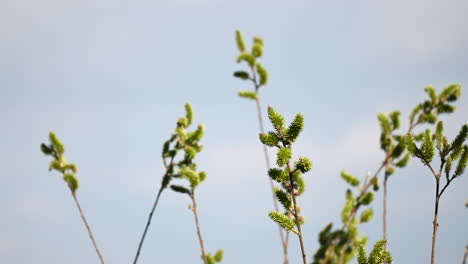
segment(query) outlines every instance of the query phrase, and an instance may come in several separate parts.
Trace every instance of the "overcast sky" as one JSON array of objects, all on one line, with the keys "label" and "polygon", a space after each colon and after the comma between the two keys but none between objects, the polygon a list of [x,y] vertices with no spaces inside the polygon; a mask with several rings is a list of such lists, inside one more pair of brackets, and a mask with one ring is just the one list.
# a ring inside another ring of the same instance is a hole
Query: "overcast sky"
[{"label": "overcast sky", "polygon": [[[254,103],[235,96],[238,90],[251,88],[248,83],[232,78],[232,72],[244,66],[235,64],[237,52],[234,40],[234,29],[241,28],[248,43],[255,34],[265,39],[265,57],[261,60],[270,73],[270,83],[261,92],[262,106],[272,105],[290,121],[297,111],[305,115],[305,128],[294,148],[295,156],[303,155],[313,159],[314,169],[306,175],[307,191],[299,201],[308,222],[303,226],[306,250],[310,260],[318,247],[317,234],[330,220],[338,225],[346,187],[338,174],[343,168],[363,178],[367,171],[375,172],[383,158],[379,145],[377,113],[402,109],[406,130],[409,111],[426,98],[424,86],[431,84],[440,89],[454,82],[465,86],[455,114],[443,117],[449,137],[453,138],[468,117],[468,2],[464,0],[328,1],[244,1],[181,0],[125,1],[2,0],[0,4],[0,187],[0,263],[82,264],[99,262],[67,188],[58,174],[47,170],[49,159],[40,153],[39,147],[52,129],[66,145],[68,160],[79,165],[78,177],[81,185],[78,195],[107,263],[131,263],[163,172],[160,156],[161,146],[173,131],[176,119],[184,114],[183,103],[192,102],[195,112],[195,122],[206,124],[204,148],[198,159],[200,169],[207,171],[208,177],[198,191],[200,221],[208,252],[225,249],[225,264],[244,263],[281,263],[282,253],[276,227],[267,215],[273,206],[260,144]],[[389,247],[396,263],[428,263],[430,258],[435,178],[416,159],[407,168],[399,171],[389,181]],[[188,197],[167,191],[163,195],[143,249],[140,263],[201,263],[193,216],[188,209]],[[437,263],[460,263],[468,240],[467,173],[451,185],[441,200]],[[381,238],[381,192],[373,206],[376,215],[371,223],[362,225],[361,234],[368,235],[371,245]],[[299,241],[293,236],[290,245],[291,263],[300,263]]]}]

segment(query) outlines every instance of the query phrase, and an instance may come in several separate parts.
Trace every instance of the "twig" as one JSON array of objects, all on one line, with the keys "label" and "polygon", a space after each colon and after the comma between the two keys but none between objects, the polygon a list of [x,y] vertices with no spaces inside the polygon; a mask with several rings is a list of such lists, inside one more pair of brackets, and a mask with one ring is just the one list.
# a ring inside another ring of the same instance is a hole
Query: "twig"
[{"label": "twig", "polygon": [[[262,110],[259,98],[258,97],[258,92],[260,85],[257,80],[255,71],[251,68],[253,78],[251,79],[254,85],[257,96],[256,100],[257,114],[259,125],[260,133],[264,134],[264,125],[262,115]],[[285,238],[283,231],[278,224],[278,229],[280,236],[284,257],[283,264],[289,264],[288,255],[288,238]],[[272,192],[272,197],[275,211],[279,211],[278,203],[275,196],[274,189],[274,184],[272,178],[268,177],[270,185],[270,188]],[[267,147],[263,144],[263,149],[265,161],[268,171],[271,167]]]},{"label": "twig", "polygon": [[76,205],[79,211],[81,217],[85,225],[88,232],[90,238],[93,244],[97,254],[99,258],[101,263],[104,264],[104,260],[100,251],[95,240],[90,227],[85,217],[82,209],[78,200],[76,196],[76,193],[72,192],[72,195]]},{"label": "twig", "polygon": [[462,264],[467,264],[468,252],[468,246],[467,244],[465,251],[462,262]]},{"label": "twig", "polygon": [[154,203],[151,211],[148,218],[147,223],[140,241],[135,258],[133,263],[136,264],[138,260],[144,240],[146,236],[148,230],[151,223],[152,218],[156,207],[158,203],[159,199],[163,189],[162,190],[162,186],[158,192],[156,199]]},{"label": "twig", "polygon": [[292,197],[293,201],[294,211],[294,216],[295,218],[298,231],[298,235],[300,244],[303,262],[303,264],[307,263],[306,259],[306,255],[302,236],[301,226],[301,222],[298,213],[297,208],[296,197],[295,192],[293,186],[294,186],[293,177],[293,173],[291,170],[289,163],[288,162],[287,166],[289,174],[290,185],[291,185],[290,189],[290,193]]},{"label": "twig", "polygon": [[202,256],[202,258],[205,264],[207,264],[207,260],[204,246],[204,242],[201,233],[200,226],[197,211],[197,207],[194,190],[192,190],[192,192],[190,195],[190,196],[192,200],[192,211],[194,215],[195,219],[196,227],[200,245]]}]

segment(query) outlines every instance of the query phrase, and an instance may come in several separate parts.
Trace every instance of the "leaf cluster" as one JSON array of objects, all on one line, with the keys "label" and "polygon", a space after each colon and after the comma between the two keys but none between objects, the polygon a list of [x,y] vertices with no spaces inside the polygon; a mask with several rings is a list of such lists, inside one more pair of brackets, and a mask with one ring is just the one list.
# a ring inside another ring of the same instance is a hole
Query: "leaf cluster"
[{"label": "leaf cluster", "polygon": [[367,257],[367,254],[365,248],[365,244],[359,246],[358,253],[358,263],[361,264],[391,264],[393,261],[391,254],[386,248],[386,245],[387,241],[385,240],[378,240],[380,241],[376,242],[373,249]]},{"label": "leaf cluster", "polygon": [[269,169],[268,175],[281,186],[274,189],[275,196],[278,201],[283,207],[285,211],[284,213],[273,211],[269,213],[270,218],[277,223],[287,231],[298,233],[294,228],[297,224],[297,220],[301,225],[304,221],[304,217],[299,215],[299,219],[294,219],[294,209],[300,210],[298,206],[294,205],[293,196],[300,196],[305,190],[305,182],[302,175],[312,169],[312,161],[305,157],[301,157],[291,165],[292,153],[291,145],[296,141],[304,127],[304,118],[302,114],[297,114],[292,122],[286,127],[284,117],[271,106],[268,109],[268,117],[275,131],[266,132],[259,135],[260,140],[265,146],[277,148],[276,161],[278,167]]},{"label": "leaf cluster", "polygon": [[237,63],[246,62],[249,68],[249,71],[242,70],[236,71],[233,74],[234,77],[244,80],[252,81],[254,85],[255,89],[254,91],[243,90],[238,93],[240,97],[254,100],[258,100],[258,92],[259,88],[266,85],[268,81],[269,77],[268,72],[264,66],[257,60],[263,56],[264,50],[264,43],[262,39],[258,37],[254,37],[252,46],[249,51],[246,47],[245,42],[241,32],[238,30],[236,30],[236,42],[239,53],[237,59]]},{"label": "leaf cluster", "polygon": [[53,159],[50,163],[49,170],[55,170],[63,175],[63,179],[67,184],[73,195],[79,187],[79,182],[75,175],[78,169],[76,165],[67,161],[64,155],[65,149],[64,145],[57,137],[54,132],[49,132],[49,140],[50,144],[42,143],[40,147],[42,152],[46,155],[52,157]]}]

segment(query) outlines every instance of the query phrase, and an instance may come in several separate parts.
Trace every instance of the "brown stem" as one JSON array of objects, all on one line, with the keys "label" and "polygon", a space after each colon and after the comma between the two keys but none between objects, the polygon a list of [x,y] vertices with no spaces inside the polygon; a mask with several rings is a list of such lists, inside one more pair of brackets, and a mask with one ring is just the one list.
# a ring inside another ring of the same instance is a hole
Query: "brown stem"
[{"label": "brown stem", "polygon": [[292,197],[293,200],[294,214],[298,231],[298,235],[302,254],[303,264],[307,263],[306,259],[306,255],[303,242],[300,219],[298,213],[297,208],[296,197],[295,192],[293,186],[294,186],[293,177],[293,173],[290,168],[290,166],[288,163],[287,167],[289,172],[290,188],[290,193]]},{"label": "brown stem", "polygon": [[383,239],[386,240],[387,240],[387,184],[389,175],[386,172],[383,184]]},{"label": "brown stem", "polygon": [[140,241],[135,258],[133,264],[136,264],[138,260],[141,250],[143,244],[148,230],[151,223],[152,218],[156,207],[158,203],[160,196],[163,190],[162,185],[157,195],[156,199],[154,203],[151,211],[148,218],[147,223]]},{"label": "brown stem", "polygon": [[439,227],[438,220],[438,209],[440,197],[439,194],[439,180],[437,180],[436,183],[436,188],[435,207],[434,213],[433,228],[432,242],[431,257],[431,264],[434,264],[435,262],[435,256],[436,240],[438,225]]},{"label": "brown stem", "polygon": [[[283,249],[284,259],[283,264],[289,264],[288,257],[288,241],[284,236],[283,230],[281,228],[278,224],[278,228]],[[264,128],[262,115],[262,111],[260,101],[258,98],[256,99],[257,113],[260,131],[262,133],[264,133]],[[274,192],[274,187],[273,180],[269,177],[268,177],[272,193],[272,197],[275,211],[279,211],[279,207]],[[268,171],[271,167],[267,149],[265,145],[263,145],[263,149],[265,161]],[[258,87],[256,83],[256,81],[254,81],[256,88],[256,92],[258,92]]]},{"label": "brown stem", "polygon": [[85,225],[88,232],[90,238],[93,244],[97,254],[99,258],[101,263],[104,264],[104,260],[101,254],[93,235],[90,227],[85,217],[82,209],[79,203],[75,192],[72,192],[72,195],[76,205],[79,211],[81,217]]},{"label": "brown stem", "polygon": [[462,262],[462,264],[467,264],[468,252],[468,246],[467,244],[465,251]]},{"label": "brown stem", "polygon": [[194,215],[196,225],[197,233],[199,240],[201,250],[202,258],[204,263],[207,264],[206,253],[205,254],[204,242],[201,233],[199,221],[197,211],[197,207],[194,190],[192,190],[192,192],[190,196],[192,200],[192,211]]}]

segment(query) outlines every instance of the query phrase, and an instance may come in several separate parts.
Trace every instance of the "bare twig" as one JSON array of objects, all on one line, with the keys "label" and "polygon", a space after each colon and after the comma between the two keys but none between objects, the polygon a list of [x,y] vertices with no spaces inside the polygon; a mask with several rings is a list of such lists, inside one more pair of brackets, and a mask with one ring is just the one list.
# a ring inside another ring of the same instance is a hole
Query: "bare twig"
[{"label": "bare twig", "polygon": [[[258,82],[256,74],[254,70],[255,69],[251,69],[253,78],[251,79],[254,85],[257,96],[256,100],[257,114],[259,125],[260,133],[264,133],[264,125],[262,115],[262,110],[259,98],[258,97],[258,92],[260,85]],[[284,257],[283,264],[289,264],[288,255],[288,238],[285,238],[283,231],[278,224],[278,229],[280,236],[283,252]],[[268,177],[270,185],[270,188],[272,192],[272,197],[275,211],[279,211],[278,203],[275,196],[274,189],[274,184],[272,178]],[[262,144],[263,147],[264,157],[267,169],[268,171],[271,167],[267,147]]]},{"label": "bare twig", "polygon": [[192,192],[190,195],[192,202],[192,208],[191,208],[194,215],[196,225],[197,233],[199,240],[200,245],[201,253],[202,258],[205,264],[207,264],[207,260],[205,251],[203,238],[202,238],[200,226],[198,216],[197,210],[197,206],[195,196],[194,190],[192,190]]},{"label": "bare twig", "polygon": [[77,198],[75,192],[72,192],[72,195],[76,205],[79,211],[81,217],[85,225],[88,232],[90,238],[92,242],[97,254],[99,258],[101,263],[104,264],[104,260],[100,251],[95,240],[90,227],[84,215],[83,211]]},{"label": "bare twig", "polygon": [[467,264],[468,252],[468,246],[467,244],[465,251],[462,262],[462,264]]}]

